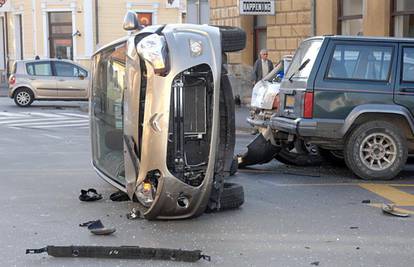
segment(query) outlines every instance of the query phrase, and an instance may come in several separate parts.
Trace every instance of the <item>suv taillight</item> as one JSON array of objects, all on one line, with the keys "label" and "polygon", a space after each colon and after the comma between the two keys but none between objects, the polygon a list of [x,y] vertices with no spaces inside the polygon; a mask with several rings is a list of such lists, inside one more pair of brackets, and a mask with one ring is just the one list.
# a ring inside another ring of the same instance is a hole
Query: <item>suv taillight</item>
[{"label": "suv taillight", "polygon": [[275,97],[272,105],[272,109],[274,110],[278,110],[280,102],[280,97],[278,93]]},{"label": "suv taillight", "polygon": [[304,102],[303,117],[309,119],[313,117],[313,96],[314,98],[313,92],[306,92],[305,95]]},{"label": "suv taillight", "polygon": [[9,78],[9,85],[14,85],[16,81],[16,77],[13,75],[12,74]]}]

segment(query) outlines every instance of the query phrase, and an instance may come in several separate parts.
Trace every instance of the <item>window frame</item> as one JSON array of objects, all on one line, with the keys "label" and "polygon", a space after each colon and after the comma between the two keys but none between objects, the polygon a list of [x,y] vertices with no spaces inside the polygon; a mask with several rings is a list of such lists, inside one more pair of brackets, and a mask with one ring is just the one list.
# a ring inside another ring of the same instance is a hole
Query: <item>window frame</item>
[{"label": "window frame", "polygon": [[[41,61],[37,62],[29,62],[25,64],[26,69],[26,73],[31,76],[35,76],[46,77],[50,76],[51,77],[55,76],[55,75],[52,63],[51,61]],[[38,75],[36,72],[35,65],[38,64],[45,64],[43,63],[48,63],[50,66],[51,75]],[[33,70],[34,74],[30,74],[28,70],[29,65],[33,65]]]},{"label": "window frame", "polygon": [[[343,4],[344,0],[337,0],[338,13],[337,14],[337,33],[338,35],[342,35],[342,22],[345,21],[350,20],[363,19],[363,11],[362,9],[361,14],[355,15],[348,15],[344,16],[343,11]],[[364,0],[360,0],[362,1],[362,6]]]},{"label": "window frame", "polygon": [[[397,11],[397,6],[396,1],[398,0],[391,0],[390,3],[391,7],[390,8],[391,12],[390,27],[390,36],[396,37],[395,36],[395,21],[397,17],[401,16],[414,15],[414,8],[413,10],[405,11]],[[407,36],[406,38],[408,38]]]},{"label": "window frame", "polygon": [[53,68],[54,76],[59,77],[66,77],[79,78],[80,76],[81,75],[75,76],[64,76],[58,75],[57,68],[57,64],[61,63],[62,64],[66,64],[70,65],[78,70],[79,75],[81,70],[87,74],[83,77],[88,77],[88,72],[84,69],[75,64],[69,62],[61,61],[53,61],[52,64]]},{"label": "window frame", "polygon": [[412,80],[404,80],[403,76],[404,70],[404,49],[408,48],[409,49],[413,49],[414,52],[414,46],[411,46],[402,44],[401,47],[401,58],[399,63],[400,69],[400,74],[399,72],[400,79],[399,83],[400,85],[407,84],[412,84],[414,83],[414,79]]},{"label": "window frame", "polygon": [[[323,80],[332,81],[350,81],[369,82],[384,83],[388,83],[391,81],[392,65],[394,60],[395,52],[396,47],[392,44],[386,44],[382,45],[366,43],[358,42],[355,43],[351,42],[336,42],[332,47],[332,48],[329,54],[329,58],[327,66],[324,73]],[[335,52],[338,45],[357,46],[368,46],[386,48],[391,48],[391,54],[390,63],[387,76],[386,80],[371,79],[349,78],[345,78],[329,77],[328,74],[331,67],[333,57]]]}]

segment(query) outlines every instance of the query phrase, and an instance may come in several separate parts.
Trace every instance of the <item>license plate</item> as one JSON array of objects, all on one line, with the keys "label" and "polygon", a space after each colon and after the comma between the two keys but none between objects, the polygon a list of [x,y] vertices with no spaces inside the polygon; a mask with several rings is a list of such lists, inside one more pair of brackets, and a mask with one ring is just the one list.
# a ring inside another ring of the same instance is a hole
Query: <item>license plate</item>
[{"label": "license plate", "polygon": [[294,108],[295,101],[295,97],[292,95],[286,95],[285,100],[285,108]]}]

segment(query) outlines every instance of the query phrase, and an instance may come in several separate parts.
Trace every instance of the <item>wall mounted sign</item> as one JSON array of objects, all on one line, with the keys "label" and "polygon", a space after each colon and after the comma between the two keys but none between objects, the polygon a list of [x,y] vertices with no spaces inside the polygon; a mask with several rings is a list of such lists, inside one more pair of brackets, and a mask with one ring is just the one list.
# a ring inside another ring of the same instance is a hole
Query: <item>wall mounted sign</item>
[{"label": "wall mounted sign", "polygon": [[9,0],[0,0],[0,12],[10,12],[11,10],[11,1]]},{"label": "wall mounted sign", "polygon": [[275,1],[273,0],[240,0],[240,14],[243,15],[275,15]]}]

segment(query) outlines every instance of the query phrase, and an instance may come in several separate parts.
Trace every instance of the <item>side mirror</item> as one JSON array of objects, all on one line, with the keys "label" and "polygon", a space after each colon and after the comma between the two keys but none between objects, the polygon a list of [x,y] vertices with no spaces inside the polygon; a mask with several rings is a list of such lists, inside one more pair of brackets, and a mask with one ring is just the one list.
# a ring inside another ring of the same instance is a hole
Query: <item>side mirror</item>
[{"label": "side mirror", "polygon": [[80,80],[84,80],[85,78],[85,76],[81,74],[78,75],[80,76],[78,76]]},{"label": "side mirror", "polygon": [[126,31],[133,31],[142,29],[141,25],[139,23],[136,13],[132,12],[133,11],[128,11],[124,17],[123,28]]}]

